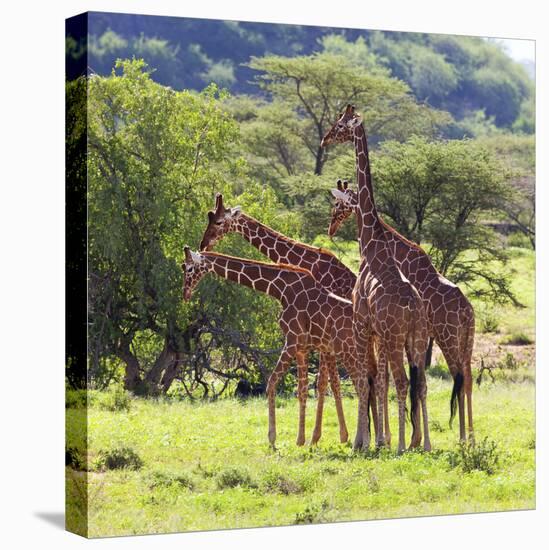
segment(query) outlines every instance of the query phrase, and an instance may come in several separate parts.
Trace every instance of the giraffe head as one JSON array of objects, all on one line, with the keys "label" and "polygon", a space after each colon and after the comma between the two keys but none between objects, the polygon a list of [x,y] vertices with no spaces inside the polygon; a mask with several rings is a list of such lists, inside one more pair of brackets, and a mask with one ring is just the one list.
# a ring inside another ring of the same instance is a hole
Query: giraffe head
[{"label": "giraffe head", "polygon": [[200,250],[205,251],[210,250],[224,235],[232,230],[234,223],[241,214],[241,208],[237,206],[233,208],[225,208],[223,204],[223,197],[221,193],[217,193],[216,196],[215,210],[208,212],[208,225],[204,233],[200,246]]},{"label": "giraffe head", "polygon": [[356,191],[348,188],[348,180],[337,180],[337,189],[331,190],[332,194],[336,200],[332,209],[330,223],[328,231],[329,236],[334,236],[341,225],[353,212],[357,206],[358,202]]},{"label": "giraffe head", "polygon": [[360,114],[355,111],[355,107],[349,103],[344,112],[340,114],[338,119],[322,139],[321,143],[321,147],[324,147],[333,143],[341,143],[351,141],[353,141],[354,129],[362,123],[362,118]]},{"label": "giraffe head", "polygon": [[181,267],[185,275],[184,279],[183,297],[185,301],[189,301],[191,298],[193,290],[205,274],[212,270],[212,266],[204,256],[199,253],[192,252],[188,246],[184,246],[185,259]]}]

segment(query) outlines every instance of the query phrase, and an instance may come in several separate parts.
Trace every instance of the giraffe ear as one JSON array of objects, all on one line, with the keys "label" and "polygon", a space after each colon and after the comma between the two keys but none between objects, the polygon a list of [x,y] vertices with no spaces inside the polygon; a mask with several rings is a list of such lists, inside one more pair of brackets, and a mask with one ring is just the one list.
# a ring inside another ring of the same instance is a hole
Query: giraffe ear
[{"label": "giraffe ear", "polygon": [[236,206],[232,208],[231,207],[230,213],[231,217],[236,218],[236,217],[240,216],[242,210],[241,206]]},{"label": "giraffe ear", "polygon": [[191,251],[189,246],[184,246],[185,260],[187,262],[191,262],[192,260]]},{"label": "giraffe ear", "polygon": [[348,189],[348,180],[344,180],[343,183],[343,188],[344,190]]},{"label": "giraffe ear", "polygon": [[338,179],[337,182],[337,189],[341,191],[342,190],[343,190],[342,184],[342,180],[340,179]]},{"label": "giraffe ear", "polygon": [[209,221],[211,222],[215,219],[215,215],[214,211],[209,210],[207,214],[208,216]]},{"label": "giraffe ear", "polygon": [[334,197],[335,198],[339,200],[340,200],[346,204],[348,204],[348,198],[346,194],[342,191],[339,189],[332,189],[331,192]]}]

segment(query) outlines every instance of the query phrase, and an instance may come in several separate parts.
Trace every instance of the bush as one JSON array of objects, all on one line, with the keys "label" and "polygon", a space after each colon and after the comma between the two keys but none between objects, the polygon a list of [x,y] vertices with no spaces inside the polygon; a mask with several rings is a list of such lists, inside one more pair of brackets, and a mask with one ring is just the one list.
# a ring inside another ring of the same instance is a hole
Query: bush
[{"label": "bush", "polygon": [[302,512],[297,512],[294,520],[294,524],[310,524],[321,521],[323,514],[328,508],[328,503],[325,499],[321,504],[308,504]]},{"label": "bush", "polygon": [[149,475],[148,482],[151,489],[158,487],[180,486],[188,489],[192,491],[195,486],[195,482],[192,476],[186,472],[164,471],[154,471]]},{"label": "bush", "polygon": [[460,442],[458,450],[451,453],[449,458],[451,467],[460,466],[464,473],[468,473],[476,470],[483,471],[490,475],[494,474],[499,464],[499,453],[496,443],[485,438],[482,442],[476,445],[469,442]]},{"label": "bush", "polygon": [[67,387],[65,395],[65,408],[71,408],[75,409],[87,407],[87,390],[83,390],[81,389],[77,390],[69,389]]},{"label": "bush", "polygon": [[233,488],[238,486],[250,488],[256,488],[257,484],[255,483],[247,470],[235,467],[226,469],[220,472],[217,478],[217,485],[219,489],[229,488]]},{"label": "bush", "polygon": [[433,364],[426,369],[426,371],[430,376],[440,378],[444,380],[451,380],[451,374],[443,358],[439,358],[435,364]]},{"label": "bush", "polygon": [[74,469],[75,470],[85,470],[85,461],[81,452],[77,448],[73,447],[67,447],[66,450],[65,461],[65,465]]},{"label": "bush", "polygon": [[305,492],[307,487],[307,483],[300,479],[294,479],[289,475],[272,470],[266,472],[263,478],[263,482],[266,491],[287,495],[294,494],[301,494]]},{"label": "bush", "polygon": [[499,321],[497,317],[493,311],[483,311],[480,316],[480,329],[482,333],[499,333]]},{"label": "bush", "polygon": [[125,389],[118,385],[108,389],[110,390],[98,394],[97,402],[100,409],[113,412],[120,411],[129,411],[131,402],[131,396]]},{"label": "bush", "polygon": [[110,470],[121,469],[138,470],[143,466],[143,462],[134,450],[128,447],[122,447],[105,450],[100,450],[97,458],[94,462],[95,469],[100,470]]},{"label": "bush", "polygon": [[529,345],[533,343],[533,340],[529,336],[522,332],[514,333],[501,340],[500,344],[507,345],[514,345],[518,346]]}]

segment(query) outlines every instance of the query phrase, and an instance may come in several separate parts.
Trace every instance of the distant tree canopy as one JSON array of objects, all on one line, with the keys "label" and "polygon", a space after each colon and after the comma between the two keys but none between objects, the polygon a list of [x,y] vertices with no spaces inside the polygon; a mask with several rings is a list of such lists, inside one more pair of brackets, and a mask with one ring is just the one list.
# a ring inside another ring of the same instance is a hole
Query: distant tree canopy
[{"label": "distant tree canopy", "polygon": [[[106,76],[117,58],[143,57],[156,70],[153,79],[177,89],[190,88],[200,90],[212,81],[234,93],[258,94],[252,83],[254,71],[247,64],[250,58],[274,55],[287,57],[304,56],[321,52],[344,57],[352,65],[377,74],[384,72],[407,83],[418,100],[451,113],[458,123],[480,112],[487,121],[493,120],[496,126],[530,134],[534,131],[533,100],[533,82],[524,67],[510,59],[497,44],[475,37],[303,26],[114,14],[91,14],[89,63],[93,71]],[[472,137],[470,124],[462,128],[459,124],[448,137]],[[82,46],[73,43],[69,55],[78,55]]]}]

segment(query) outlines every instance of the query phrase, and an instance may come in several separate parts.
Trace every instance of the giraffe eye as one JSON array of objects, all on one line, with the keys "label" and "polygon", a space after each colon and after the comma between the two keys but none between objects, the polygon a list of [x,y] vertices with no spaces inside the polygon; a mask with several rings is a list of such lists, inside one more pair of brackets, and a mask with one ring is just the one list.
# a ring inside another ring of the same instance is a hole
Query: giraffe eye
[{"label": "giraffe eye", "polygon": [[189,266],[187,269],[187,273],[191,274],[194,270],[194,266]]},{"label": "giraffe eye", "polygon": [[223,224],[223,220],[215,222],[215,225],[220,226]]}]

